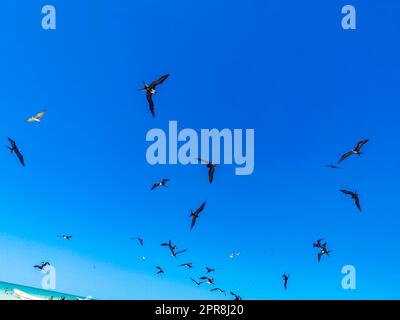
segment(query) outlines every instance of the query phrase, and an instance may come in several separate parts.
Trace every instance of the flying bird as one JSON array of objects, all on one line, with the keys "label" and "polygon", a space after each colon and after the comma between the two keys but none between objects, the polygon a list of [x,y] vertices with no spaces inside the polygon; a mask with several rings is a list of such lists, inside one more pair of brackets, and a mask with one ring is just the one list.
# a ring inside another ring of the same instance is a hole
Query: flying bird
[{"label": "flying bird", "polygon": [[239,256],[241,254],[237,252],[232,252],[230,253],[229,254],[229,258],[233,259]]},{"label": "flying bird", "polygon": [[207,202],[203,202],[201,206],[194,212],[191,210],[191,214],[190,216],[192,217],[191,230],[192,230],[195,225],[198,218],[199,218],[199,214],[204,210],[206,203]]},{"label": "flying bird", "polygon": [[361,151],[360,151],[363,146],[370,140],[368,138],[357,143],[356,147],[352,150],[346,153],[339,159],[338,163],[342,162],[344,160],[350,156],[354,154],[361,156]]},{"label": "flying bird", "polygon": [[71,235],[58,235],[58,237],[60,237],[64,239],[65,240],[71,240],[73,236]]},{"label": "flying bird", "polygon": [[215,272],[215,269],[208,267],[204,267],[206,268],[206,272],[207,274],[210,273]]},{"label": "flying bird", "polygon": [[226,297],[226,291],[220,288],[214,288],[210,290],[212,292],[219,291],[219,292],[224,294]]},{"label": "flying bird", "polygon": [[333,169],[339,169],[341,168],[335,165],[326,165],[326,167]]},{"label": "flying bird", "polygon": [[50,263],[48,262],[41,262],[41,264],[39,265],[35,265],[34,268],[36,269],[43,270],[48,266],[50,266]]},{"label": "flying bird", "polygon": [[242,298],[238,295],[233,292],[231,292],[229,293],[235,297],[234,301],[235,300],[242,300]]},{"label": "flying bird", "polygon": [[25,121],[30,123],[35,122],[40,123],[41,121],[41,119],[47,111],[48,110],[44,110],[38,113],[34,116],[27,119]]},{"label": "flying bird", "polygon": [[168,247],[172,254],[172,255],[174,254],[174,250],[178,249],[177,248],[177,247],[175,244],[174,246],[171,240],[169,240],[168,243],[162,243],[161,246],[166,246]]},{"label": "flying bird", "polygon": [[153,185],[151,189],[152,190],[153,190],[157,188],[162,186],[165,187],[169,187],[165,184],[170,181],[168,180],[170,179],[162,179],[161,181],[154,184]]},{"label": "flying bird", "polygon": [[213,284],[215,284],[215,280],[211,277],[208,277],[204,276],[199,278],[200,280],[204,280],[209,284],[215,285]]},{"label": "flying bird", "polygon": [[159,271],[155,274],[159,275],[157,274],[164,274],[164,272],[163,268],[162,268],[158,266],[155,268]]},{"label": "flying bird", "polygon": [[343,190],[339,190],[343,193],[347,195],[350,195],[352,200],[353,198],[354,200],[356,205],[360,212],[361,211],[362,211],[360,203],[359,196],[357,193],[358,192],[347,191],[349,190],[345,190],[341,189]]},{"label": "flying bird", "polygon": [[148,85],[144,81],[144,87],[140,90],[146,92],[146,97],[149,105],[150,111],[154,119],[155,116],[154,103],[152,99],[152,96],[157,93],[156,88],[157,86],[162,84],[169,76],[169,74],[166,74],[157,80]]},{"label": "flying bird", "polygon": [[206,163],[206,167],[209,169],[208,173],[209,179],[209,183],[212,184],[215,171],[217,165],[207,160],[202,159],[200,158],[196,158],[201,162],[202,162]]},{"label": "flying bird", "polygon": [[184,263],[179,266],[184,267],[190,268],[189,269],[193,267],[193,264],[191,263]]},{"label": "flying bird", "polygon": [[144,240],[143,239],[139,237],[134,237],[136,238],[131,238],[131,240],[137,240],[141,246],[144,246]]},{"label": "flying bird", "polygon": [[178,248],[177,246],[173,244],[171,240],[169,240],[168,243],[162,243],[161,246],[167,246],[171,252],[171,254],[174,258],[175,257],[179,254],[186,252],[188,249],[181,250],[177,252],[175,250],[179,249]]},{"label": "flying bird", "polygon": [[199,282],[194,279],[190,277],[191,280],[198,286],[199,286],[203,283],[205,282]]},{"label": "flying bird", "polygon": [[11,153],[15,153],[15,154],[19,160],[19,162],[23,165],[21,166],[25,166],[24,159],[24,158],[19,149],[17,146],[15,141],[9,137],[8,138],[11,146],[8,147],[11,152]]},{"label": "flying bird", "polygon": [[289,277],[289,275],[283,274],[282,276],[284,283],[284,289],[287,290],[287,284]]}]

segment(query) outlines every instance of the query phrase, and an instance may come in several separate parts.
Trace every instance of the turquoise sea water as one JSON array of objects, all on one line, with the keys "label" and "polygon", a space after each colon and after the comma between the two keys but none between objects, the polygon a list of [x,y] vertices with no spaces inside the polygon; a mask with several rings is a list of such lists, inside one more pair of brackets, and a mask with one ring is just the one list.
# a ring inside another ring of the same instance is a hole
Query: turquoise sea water
[{"label": "turquoise sea water", "polygon": [[18,298],[18,294],[15,294],[14,289],[19,290],[38,299],[49,300],[53,297],[54,300],[60,300],[63,296],[67,300],[87,299],[83,297],[51,291],[40,289],[19,285],[3,282],[0,281],[0,300],[30,300],[19,297]]}]

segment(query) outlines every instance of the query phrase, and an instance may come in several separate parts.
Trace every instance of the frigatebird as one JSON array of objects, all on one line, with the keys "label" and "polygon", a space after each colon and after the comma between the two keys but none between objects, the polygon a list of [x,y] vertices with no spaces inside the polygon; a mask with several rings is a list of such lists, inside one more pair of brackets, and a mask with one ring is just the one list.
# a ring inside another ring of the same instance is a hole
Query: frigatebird
[{"label": "frigatebird", "polygon": [[179,248],[175,245],[174,246],[171,240],[169,240],[168,243],[162,243],[161,246],[167,246],[171,252],[171,255],[174,257],[178,256],[177,255],[187,251],[189,249],[185,249],[177,252],[175,251]]},{"label": "frigatebird", "polygon": [[164,274],[164,272],[163,268],[162,268],[158,266],[155,268],[159,270],[156,274],[158,275],[159,274]]},{"label": "frigatebird", "polygon": [[222,289],[217,287],[218,288],[214,288],[210,290],[212,292],[219,291],[219,292],[224,294],[226,297],[226,291]]},{"label": "frigatebird", "polygon": [[352,150],[346,153],[339,159],[338,163],[342,162],[344,160],[350,156],[354,154],[361,156],[361,151],[360,151],[364,144],[366,144],[369,140],[368,138],[357,143],[356,147]]},{"label": "frigatebird", "polygon": [[144,246],[144,240],[143,239],[139,237],[134,237],[136,238],[132,238],[129,240],[137,240],[141,246]]},{"label": "frigatebird", "polygon": [[289,275],[285,274],[283,274],[282,277],[284,281],[284,289],[287,290],[287,284],[289,277]]},{"label": "frigatebird", "polygon": [[205,282],[199,282],[194,279],[191,277],[189,278],[198,286],[199,286],[203,283]]},{"label": "frigatebird", "polygon": [[159,187],[164,186],[162,187],[167,187],[166,184],[168,181],[169,183],[169,179],[162,179],[162,180],[156,183],[152,186],[151,190],[153,190]]},{"label": "frigatebird", "polygon": [[73,236],[71,235],[58,235],[58,237],[60,237],[64,239],[65,240],[71,240]]},{"label": "frigatebird", "polygon": [[19,149],[17,146],[15,141],[9,137],[8,136],[9,143],[10,141],[11,146],[8,147],[11,152],[11,153],[15,153],[15,154],[19,160],[23,167],[24,165],[25,167],[24,158]]},{"label": "frigatebird", "polygon": [[326,167],[333,169],[339,169],[341,168],[335,165],[326,165]]},{"label": "frigatebird", "polygon": [[215,269],[208,267],[204,267],[206,268],[206,272],[207,274],[213,272],[215,272]]},{"label": "frigatebird", "polygon": [[358,196],[357,192],[347,191],[349,190],[345,190],[341,189],[343,190],[339,190],[343,193],[347,195],[350,195],[352,200],[353,198],[354,200],[356,205],[360,212],[361,211],[362,211],[360,204],[359,195]]},{"label": "frigatebird", "polygon": [[190,268],[189,269],[193,267],[193,264],[191,263],[184,263],[179,266],[184,267]]},{"label": "frigatebird", "polygon": [[40,265],[36,265],[33,267],[40,270],[44,270],[45,267],[50,266],[50,263],[48,262],[41,262],[41,263]]},{"label": "frigatebird", "polygon": [[44,110],[38,113],[34,116],[27,119],[25,121],[30,123],[35,122],[40,123],[41,121],[41,119],[47,111],[48,110]]},{"label": "frigatebird", "polygon": [[206,167],[209,169],[208,173],[209,179],[209,183],[212,184],[215,171],[217,165],[207,160],[202,159],[200,158],[196,158],[201,162],[202,162],[206,163]]},{"label": "frigatebird", "polygon": [[191,210],[191,212],[190,216],[193,217],[192,220],[191,226],[191,230],[192,230],[196,223],[197,219],[198,217],[199,219],[199,214],[203,211],[206,204],[206,202],[203,202],[201,206],[194,212]]},{"label": "frigatebird", "polygon": [[157,93],[156,88],[156,87],[164,82],[169,76],[169,74],[166,74],[157,80],[152,82],[150,85],[147,85],[145,81],[144,83],[144,87],[140,90],[146,92],[146,97],[149,104],[150,111],[154,119],[155,116],[154,105],[153,99],[152,101],[152,96]]},{"label": "frigatebird", "polygon": [[199,278],[200,280],[204,280],[209,284],[215,285],[213,284],[215,284],[215,280],[211,277],[208,277],[204,276]]},{"label": "frigatebird", "polygon": [[177,248],[177,246],[172,244],[172,241],[170,240],[169,239],[168,243],[162,243],[161,246],[167,246],[170,250],[173,256],[174,250],[176,250]]},{"label": "frigatebird", "polygon": [[242,298],[238,295],[231,291],[230,294],[234,296],[236,298],[233,300],[242,300]]}]

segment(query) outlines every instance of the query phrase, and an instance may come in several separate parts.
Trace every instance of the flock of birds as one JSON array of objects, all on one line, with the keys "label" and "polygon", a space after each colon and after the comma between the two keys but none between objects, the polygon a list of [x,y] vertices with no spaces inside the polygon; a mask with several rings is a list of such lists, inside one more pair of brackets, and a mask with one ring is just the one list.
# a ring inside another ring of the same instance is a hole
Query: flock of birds
[{"label": "flock of birds", "polygon": [[[146,92],[146,96],[152,118],[156,117],[155,106],[153,100],[153,95],[157,93],[156,88],[167,80],[169,73],[154,81],[149,86],[145,81],[143,88],[139,90]],[[346,159],[353,155],[362,156],[361,148],[370,140],[366,139],[361,141],[351,150],[342,155],[336,164],[326,165],[332,169],[340,169],[339,164]],[[205,283],[215,286],[215,281],[211,274],[215,273],[215,269],[209,267],[205,267],[205,275],[197,280],[191,277],[189,278],[197,287]],[[324,255],[330,256],[331,251],[327,249],[327,242],[323,243],[324,239],[320,239],[313,243],[313,248],[319,249],[317,256],[318,263]],[[205,208],[207,202],[205,200],[195,211],[191,210],[190,216],[191,220],[190,231],[194,228],[198,219]],[[211,185],[214,179],[214,175],[217,165],[208,160],[197,158],[198,161],[205,164],[208,170],[208,180]],[[8,137],[10,145],[9,150],[16,155],[21,165],[25,166],[24,158],[16,143],[12,138]],[[185,253],[188,249],[178,250],[178,247],[170,240],[160,245],[168,248],[172,257]],[[357,191],[352,191],[341,189],[341,192],[351,197],[359,211],[361,211],[360,199]],[[25,120],[30,123],[40,123],[42,118],[46,114],[46,109],[31,117]],[[151,188],[152,191],[162,187],[166,188],[170,179],[163,179],[155,183]],[[51,264],[48,262],[43,262],[33,268],[43,271]],[[284,290],[287,290],[289,277],[291,277],[287,274],[282,274]],[[144,246],[144,239],[140,237],[134,237],[130,239],[138,242],[140,246]],[[225,296],[227,291],[218,287],[214,287],[209,291],[223,293]],[[193,263],[187,262],[178,266],[190,269],[193,269]],[[160,266],[156,266],[157,275],[165,274],[165,270]],[[74,238],[70,235],[57,235],[67,241]],[[241,297],[234,292],[230,291],[235,300],[241,300]],[[233,258],[239,256],[239,253],[233,252],[228,257]]]}]

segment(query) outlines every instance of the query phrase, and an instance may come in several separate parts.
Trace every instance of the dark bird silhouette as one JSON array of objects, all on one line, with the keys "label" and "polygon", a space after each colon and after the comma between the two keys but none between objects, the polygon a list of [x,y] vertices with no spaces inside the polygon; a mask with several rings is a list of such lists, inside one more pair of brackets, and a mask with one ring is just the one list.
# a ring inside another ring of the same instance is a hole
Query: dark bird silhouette
[{"label": "dark bird silhouette", "polygon": [[209,284],[215,285],[213,284],[215,284],[215,280],[211,277],[208,277],[204,276],[199,278],[200,280],[204,280]]},{"label": "dark bird silhouette", "polygon": [[165,184],[170,181],[168,180],[170,179],[162,179],[161,181],[156,183],[152,186],[151,190],[153,190],[157,188],[162,186],[165,187],[169,187]]},{"label": "dark bird silhouette", "polygon": [[136,238],[131,238],[131,240],[137,240],[141,246],[144,246],[144,240],[143,239],[139,237],[134,237]]},{"label": "dark bird silhouette", "polygon": [[198,286],[199,286],[203,283],[205,282],[199,282],[194,279],[190,277],[191,280]]},{"label": "dark bird silhouette", "polygon": [[215,171],[217,165],[207,160],[202,159],[200,158],[196,158],[201,162],[202,162],[206,163],[206,167],[209,169],[208,173],[209,179],[209,183],[212,184]]},{"label": "dark bird silhouette", "polygon": [[354,154],[358,154],[356,155],[361,156],[361,151],[360,151],[363,146],[370,140],[368,139],[366,139],[359,142],[358,143],[354,149],[346,153],[339,159],[338,163],[342,162],[344,160],[350,156]]},{"label": "dark bird silhouette", "polygon": [[234,301],[235,300],[242,300],[242,298],[238,295],[233,292],[231,292],[229,293],[235,297]]},{"label": "dark bird silhouette", "polygon": [[289,275],[283,274],[282,277],[284,281],[284,289],[287,290],[287,285],[289,277]]},{"label": "dark bird silhouette", "polygon": [[8,147],[12,154],[13,152],[17,157],[22,166],[25,166],[24,158],[19,149],[17,146],[15,141],[9,137],[8,136],[9,143],[10,141],[10,146]]},{"label": "dark bird silhouette", "polygon": [[43,270],[48,266],[50,266],[50,263],[48,262],[41,262],[41,264],[39,265],[35,265],[34,268],[36,269]]},{"label": "dark bird silhouette", "polygon": [[207,274],[210,273],[215,272],[215,269],[207,267],[204,268],[206,268],[206,272]]},{"label": "dark bird silhouette", "polygon": [[173,256],[174,254],[174,250],[178,249],[177,248],[177,247],[175,244],[174,246],[171,240],[169,240],[168,243],[162,243],[161,246],[165,246],[168,247],[172,254]]},{"label": "dark bird silhouette", "polygon": [[184,267],[190,268],[189,269],[193,267],[193,264],[191,263],[184,263],[179,266]]},{"label": "dark bird silhouette", "polygon": [[321,242],[325,239],[323,238],[322,238],[318,240],[314,243],[313,244],[313,248],[321,248]]},{"label": "dark bird silhouette", "polygon": [[169,76],[169,74],[166,74],[157,80],[148,85],[144,81],[144,87],[140,90],[146,92],[146,97],[149,105],[150,111],[154,119],[155,115],[154,104],[152,97],[153,95],[157,93],[156,88],[157,86],[162,84]]},{"label": "dark bird silhouette", "polygon": [[345,190],[341,189],[343,190],[339,190],[343,193],[347,195],[350,195],[352,199],[354,199],[356,205],[360,212],[361,211],[362,211],[360,203],[359,196],[357,193],[358,192],[347,191],[349,190]]},{"label": "dark bird silhouette", "polygon": [[191,211],[191,215],[190,216],[192,217],[191,230],[192,230],[195,225],[198,218],[199,218],[199,214],[204,210],[206,203],[207,202],[203,202],[203,203],[195,212]]},{"label": "dark bird silhouette", "polygon": [[225,295],[226,297],[226,291],[222,289],[217,287],[218,288],[214,288],[209,291],[213,292],[217,291]]},{"label": "dark bird silhouette", "polygon": [[335,165],[326,165],[326,167],[333,169],[339,169],[341,168]]},{"label": "dark bird silhouette", "polygon": [[71,235],[58,235],[58,237],[60,237],[64,239],[65,240],[71,240],[73,236]]},{"label": "dark bird silhouette", "polygon": [[159,270],[158,271],[156,274],[158,275],[159,274],[164,274],[165,273],[163,269],[164,268],[162,268],[158,266],[155,268]]},{"label": "dark bird silhouette", "polygon": [[319,252],[317,258],[318,256],[318,262],[320,262],[322,256],[326,254],[326,255],[330,256],[328,255],[332,252],[328,250],[327,251],[326,244],[325,244],[321,247],[321,251]]},{"label": "dark bird silhouette", "polygon": [[171,254],[174,258],[175,257],[179,254],[186,252],[188,249],[181,250],[176,252],[176,251],[178,248],[177,246],[173,244],[171,240],[169,240],[168,243],[162,243],[161,246],[167,246],[171,252]]}]

